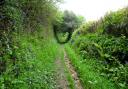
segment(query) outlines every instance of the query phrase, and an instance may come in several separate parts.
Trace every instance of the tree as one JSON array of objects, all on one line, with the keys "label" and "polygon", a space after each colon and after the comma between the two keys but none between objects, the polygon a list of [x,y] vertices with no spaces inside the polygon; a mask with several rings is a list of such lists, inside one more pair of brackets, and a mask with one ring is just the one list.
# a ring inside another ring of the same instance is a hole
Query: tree
[{"label": "tree", "polygon": [[[54,24],[53,25],[54,33],[56,38],[59,43],[65,43],[69,41],[72,35],[73,31],[79,27],[82,23],[84,20],[85,19],[81,16],[78,16],[74,13],[71,11],[66,10],[63,12],[59,12],[57,16],[59,18],[56,18],[56,20]],[[64,34],[68,33],[67,39],[65,39],[65,42],[60,42],[58,37],[57,34],[59,33],[64,33]]]}]

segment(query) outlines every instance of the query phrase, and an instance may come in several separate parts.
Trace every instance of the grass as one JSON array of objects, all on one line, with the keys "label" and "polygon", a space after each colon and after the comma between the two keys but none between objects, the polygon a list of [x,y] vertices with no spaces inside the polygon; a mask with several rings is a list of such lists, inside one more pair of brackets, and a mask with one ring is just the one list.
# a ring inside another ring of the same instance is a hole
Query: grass
[{"label": "grass", "polygon": [[[10,86],[14,89],[20,88],[21,89],[36,89],[34,88],[41,89],[55,89],[57,87],[56,74],[56,66],[55,64],[56,58],[60,57],[60,61],[61,59],[63,64],[64,62],[64,58],[63,47],[56,43],[55,39],[51,39],[51,37],[47,38],[48,39],[37,38],[33,36],[29,37],[25,36],[21,38],[20,39],[20,47],[17,53],[19,53],[19,60],[20,60],[17,64],[21,70],[20,76],[17,78],[13,78],[11,85],[4,85],[10,87]],[[69,84],[70,89],[74,89],[74,82],[71,76],[71,75],[66,67],[65,63],[63,67],[64,67],[65,74]]]},{"label": "grass", "polygon": [[[46,39],[38,38],[33,36],[29,36],[29,38],[26,36],[22,36],[21,38],[20,36],[19,42],[20,42],[18,47],[17,48],[16,52],[17,60],[15,65],[8,65],[7,71],[3,74],[0,77],[0,88],[3,89],[39,89],[53,89],[56,87],[55,76],[55,62],[54,64],[57,55],[56,55],[58,51],[59,47],[59,45],[54,41],[56,40],[49,38],[51,39]],[[14,77],[15,73],[18,73],[18,77]]]},{"label": "grass", "polygon": [[[26,59],[28,64],[26,65],[30,67],[30,70],[28,71],[26,71],[25,81],[27,85],[31,88],[39,88],[48,89],[52,89],[56,86],[56,82],[54,81],[55,75],[54,76],[55,70],[55,66],[54,62],[56,58],[56,54],[58,51],[58,47],[54,40],[47,40],[49,41],[38,39],[32,39],[29,41],[25,42],[26,40],[23,42],[21,43],[23,43],[29,47],[32,51],[32,52],[28,54],[30,55],[26,55],[34,58],[28,58]],[[31,84],[28,83],[32,82],[31,83]]]},{"label": "grass", "polygon": [[[72,89],[74,89],[74,82],[65,64],[64,63],[64,55],[63,50],[64,50],[63,46],[59,45],[52,37],[47,37],[47,39],[45,34],[44,37],[41,33],[41,32],[34,35],[23,35],[16,39],[19,43],[17,44],[19,44],[16,48],[16,54],[15,54],[17,57],[16,65],[12,65],[8,63],[8,67],[6,72],[0,76],[0,89],[56,89],[57,85],[56,77],[56,67],[55,62],[58,56],[64,65],[64,72],[66,77],[69,84],[69,88]],[[15,73],[17,73],[18,71],[18,77],[15,77]],[[14,72],[12,71],[15,70]],[[49,34],[51,34],[50,32]]]},{"label": "grass", "polygon": [[64,56],[64,47],[63,46],[65,45],[60,45],[59,48],[59,54],[60,60],[61,60],[63,64],[61,64],[65,66],[61,66],[64,68],[64,72],[67,79],[68,83],[69,86],[67,86],[71,89],[75,89],[75,84],[70,72],[69,71],[69,70],[66,66]]},{"label": "grass", "polygon": [[[66,45],[65,48],[70,59],[73,64],[73,65],[78,73],[78,75],[81,81],[84,88],[85,89],[116,89],[113,83],[108,80],[107,79],[102,77],[98,71],[96,73],[96,71],[93,65],[97,64],[96,63],[96,61],[92,60],[82,60],[82,58],[78,55],[77,55],[73,49],[68,46],[70,45]],[[99,66],[100,68],[100,65],[96,65]]]},{"label": "grass", "polygon": [[70,89],[75,89],[75,84],[73,79],[71,75],[71,72],[70,74],[67,68],[68,67],[65,67],[66,75]]}]

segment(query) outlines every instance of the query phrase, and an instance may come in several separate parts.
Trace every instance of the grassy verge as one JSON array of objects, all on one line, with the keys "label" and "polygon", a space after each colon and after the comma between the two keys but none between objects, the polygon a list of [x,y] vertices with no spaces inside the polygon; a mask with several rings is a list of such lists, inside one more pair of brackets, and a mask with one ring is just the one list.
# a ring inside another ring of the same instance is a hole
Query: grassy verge
[{"label": "grassy verge", "polygon": [[[27,47],[33,51],[31,52],[29,52],[27,56],[31,57],[26,59],[27,61],[27,66],[31,67],[29,71],[26,71],[26,73],[24,77],[26,84],[30,86],[28,87],[35,88],[52,89],[54,89],[56,85],[54,74],[55,70],[55,66],[54,62],[56,58],[56,54],[58,51],[58,47],[55,41],[53,40],[44,40],[38,39],[34,40],[36,39],[32,39],[28,41],[24,40],[25,41],[21,43],[23,43],[27,46],[29,46]],[[32,82],[31,83],[31,84],[28,83]],[[26,79],[27,77],[27,81]]]},{"label": "grassy verge", "polygon": [[16,52],[17,60],[15,61],[15,65],[11,65],[8,61],[8,67],[5,73],[0,76],[0,88],[3,89],[55,89],[56,85],[55,78],[55,66],[56,66],[54,62],[56,58],[58,50],[58,46],[54,39],[45,39],[32,36],[29,36],[29,39],[28,36],[21,36],[19,40],[19,45],[15,48],[17,49]]},{"label": "grassy verge", "polygon": [[69,85],[70,89],[75,89],[75,85],[73,84],[75,84],[73,79],[70,73],[68,73],[70,72],[66,70],[69,70],[65,67],[66,74]]},{"label": "grassy verge", "polygon": [[78,55],[76,54],[74,50],[67,45],[66,46],[66,51],[69,57],[75,68],[78,73],[78,75],[81,81],[84,88],[87,89],[116,89],[114,86],[114,84],[105,78],[101,77],[100,74],[99,72],[98,74],[98,70],[96,73],[95,67],[94,69],[93,65],[96,65],[96,61],[92,60],[82,60],[82,58]]}]

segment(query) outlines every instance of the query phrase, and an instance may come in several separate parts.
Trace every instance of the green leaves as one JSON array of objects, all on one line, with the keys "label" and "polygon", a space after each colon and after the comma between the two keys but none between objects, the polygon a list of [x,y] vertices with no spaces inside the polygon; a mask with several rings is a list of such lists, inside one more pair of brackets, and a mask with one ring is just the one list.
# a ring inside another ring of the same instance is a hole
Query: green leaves
[{"label": "green leaves", "polygon": [[[128,32],[128,16],[127,18],[128,12],[127,14],[128,8],[126,8],[128,7],[124,8],[116,12],[112,12],[110,13],[105,15],[103,21],[102,25],[103,24],[104,33],[111,34],[109,35],[119,36],[123,35],[127,36],[128,35],[127,30]],[[126,21],[127,19],[127,23]]]},{"label": "green leaves", "polygon": [[125,84],[125,88],[127,86],[126,81],[126,77],[128,77],[126,70],[127,72],[128,70],[126,64],[125,66],[125,61],[127,61],[128,47],[128,41],[125,37],[125,36],[120,37],[116,38],[116,37],[102,35],[92,34],[87,34],[89,35],[77,37],[77,39],[73,39],[74,41],[74,43],[70,43],[73,48],[74,48],[76,52],[80,54],[84,61],[85,59],[86,61],[93,60],[97,60],[98,63],[101,63],[99,64],[103,66],[99,68],[99,65],[92,65],[96,67],[97,71],[100,71],[102,76],[107,77],[112,81],[115,82],[116,86],[123,87],[123,86],[119,86],[118,83]]},{"label": "green leaves", "polygon": [[[55,15],[57,11],[57,7],[56,5],[62,0],[2,0],[6,2],[1,6],[0,11],[0,40],[0,88],[5,89],[5,88],[10,89],[20,89],[18,88],[25,89],[31,88],[44,89],[53,88],[55,85],[53,78],[54,77],[53,72],[54,66],[53,68],[53,63],[56,56],[57,49],[57,45],[52,41],[47,39],[52,38],[52,29],[49,29],[52,22],[55,17]],[[42,27],[46,27],[45,29]],[[45,73],[43,72],[48,71]],[[47,70],[42,70],[45,69]]]}]

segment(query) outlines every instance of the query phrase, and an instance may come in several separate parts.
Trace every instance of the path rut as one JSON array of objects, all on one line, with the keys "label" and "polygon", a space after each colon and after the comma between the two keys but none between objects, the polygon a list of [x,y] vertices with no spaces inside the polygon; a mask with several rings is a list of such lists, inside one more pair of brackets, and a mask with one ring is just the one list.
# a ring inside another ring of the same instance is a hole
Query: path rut
[{"label": "path rut", "polygon": [[74,82],[74,89],[83,89],[82,84],[81,86],[80,78],[79,80],[78,76],[77,72],[76,72],[74,67],[72,65],[70,60],[67,55],[65,51],[64,52],[64,64],[63,61],[59,58],[57,59],[55,63],[57,72],[56,75],[57,88],[55,89],[70,89],[69,84],[67,78],[65,74],[65,64],[67,68],[67,70],[71,75],[72,78]]},{"label": "path rut", "polygon": [[69,89],[69,87],[67,79],[65,73],[64,64],[63,64],[61,59],[57,59],[55,65],[56,63],[57,71],[57,75],[56,73],[57,82],[56,80],[57,84],[57,89]]},{"label": "path rut", "polygon": [[75,85],[75,89],[83,89],[82,84],[81,86],[80,78],[79,80],[78,76],[77,72],[76,72],[74,67],[72,66],[71,62],[66,53],[65,51],[64,54],[65,63],[74,81]]}]

